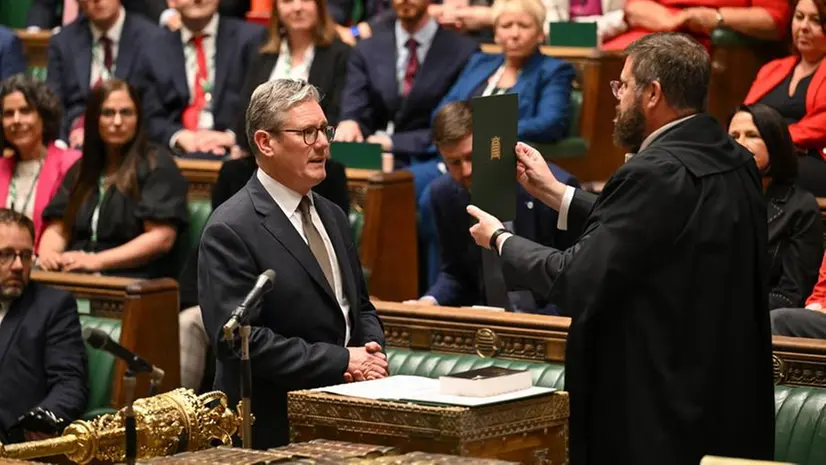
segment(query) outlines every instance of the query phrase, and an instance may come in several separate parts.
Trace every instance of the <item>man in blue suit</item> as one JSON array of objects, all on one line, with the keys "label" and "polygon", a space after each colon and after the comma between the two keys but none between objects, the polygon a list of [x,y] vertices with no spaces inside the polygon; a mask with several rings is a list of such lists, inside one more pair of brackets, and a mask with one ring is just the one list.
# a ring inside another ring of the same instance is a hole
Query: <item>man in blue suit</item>
[{"label": "man in blue suit", "polygon": [[126,11],[119,0],[97,0],[85,4],[85,14],[64,28],[49,39],[47,79],[46,83],[60,99],[65,113],[61,137],[73,146],[81,146],[83,138],[81,117],[84,113],[90,89],[99,82],[113,77],[133,82],[135,64],[145,44],[154,36],[160,33],[160,28],[140,15]]},{"label": "man in blue suit", "polygon": [[426,153],[431,141],[430,130],[431,113],[451,87],[467,61],[479,47],[475,41],[456,32],[444,29],[427,13],[430,0],[392,0],[397,19],[375,25],[372,37],[357,44],[350,55],[336,140],[348,142],[367,142],[380,144],[385,152],[393,152],[397,168],[410,168],[416,179],[417,194],[440,173],[436,167],[438,155]]},{"label": "man in blue suit", "polygon": [[[433,181],[419,201],[419,207],[423,217],[426,211],[431,209],[441,264],[438,276],[425,295],[414,303],[429,305],[457,306],[486,305],[485,283],[482,277],[482,262],[481,249],[477,248],[468,230],[470,224],[466,219],[466,208],[470,203],[472,164],[472,117],[470,104],[466,102],[450,102],[438,111],[433,121],[433,139],[444,160],[448,173]],[[518,234],[540,243],[564,249],[577,239],[567,232],[557,229],[557,212],[530,196],[520,185],[517,192],[517,211],[513,227]],[[518,312],[552,314],[557,313],[555,309],[526,290],[520,290],[517,283],[512,283],[504,276],[510,308]],[[568,173],[553,164],[548,165],[561,182],[576,187],[580,186],[578,181]]]},{"label": "man in blue suit", "polygon": [[144,93],[144,111],[147,116],[149,136],[157,143],[167,145],[182,156],[213,159],[224,156],[235,143],[235,134],[230,130],[239,113],[246,110],[240,96],[249,64],[265,39],[266,31],[262,27],[217,13],[220,0],[176,0],[175,6],[181,17],[182,27],[176,31],[164,31],[146,47],[153,52],[144,56],[139,67],[141,87]]},{"label": "man in blue suit", "polygon": [[13,31],[0,25],[0,80],[4,80],[9,77],[16,74],[25,72],[27,68],[21,41]]}]

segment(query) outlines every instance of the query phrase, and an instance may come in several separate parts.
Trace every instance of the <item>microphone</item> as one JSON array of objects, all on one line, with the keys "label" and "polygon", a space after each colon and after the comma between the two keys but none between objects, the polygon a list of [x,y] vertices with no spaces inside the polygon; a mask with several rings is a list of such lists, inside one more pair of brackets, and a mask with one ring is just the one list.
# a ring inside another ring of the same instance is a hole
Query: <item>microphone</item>
[{"label": "microphone", "polygon": [[232,334],[237,327],[246,319],[249,308],[253,307],[258,303],[265,293],[269,291],[272,287],[276,274],[272,269],[268,269],[261,274],[257,279],[256,283],[252,290],[248,293],[244,300],[235,310],[223,328],[225,340],[232,340]]},{"label": "microphone", "polygon": [[130,369],[136,373],[149,373],[151,379],[157,383],[161,381],[164,376],[164,371],[145,360],[122,346],[116,342],[103,331],[95,328],[86,327],[82,331],[82,336],[86,343],[92,347],[99,350],[104,350],[112,355],[125,361]]}]

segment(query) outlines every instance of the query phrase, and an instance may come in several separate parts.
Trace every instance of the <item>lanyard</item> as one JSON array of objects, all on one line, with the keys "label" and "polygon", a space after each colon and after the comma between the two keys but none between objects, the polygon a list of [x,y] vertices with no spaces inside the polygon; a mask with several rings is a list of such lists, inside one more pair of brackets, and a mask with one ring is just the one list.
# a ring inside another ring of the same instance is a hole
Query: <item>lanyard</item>
[{"label": "lanyard", "polygon": [[100,213],[101,208],[104,201],[106,190],[103,176],[100,176],[98,184],[98,200],[92,215],[91,222],[91,242],[96,243],[98,239],[98,229]]},{"label": "lanyard", "polygon": [[25,201],[21,209],[18,211],[15,204],[17,199],[17,188],[16,184],[17,180],[17,176],[13,176],[9,188],[10,205],[12,209],[24,215],[33,196],[43,165],[42,159],[38,165],[38,169],[35,175],[29,190],[25,197]]},{"label": "lanyard", "polygon": [[504,73],[504,65],[499,67],[495,73],[491,77],[488,81],[488,84],[484,91],[483,90],[482,96],[486,96],[495,95],[502,93],[504,93],[505,89],[500,89],[496,92],[494,92],[498,87],[498,85],[502,78]]}]

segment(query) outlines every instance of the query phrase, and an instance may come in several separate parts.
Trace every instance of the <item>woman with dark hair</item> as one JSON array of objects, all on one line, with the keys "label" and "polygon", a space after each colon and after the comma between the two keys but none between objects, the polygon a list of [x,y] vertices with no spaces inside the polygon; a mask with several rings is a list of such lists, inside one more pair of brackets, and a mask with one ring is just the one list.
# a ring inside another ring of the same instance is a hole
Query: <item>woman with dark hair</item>
[{"label": "woman with dark hair", "polygon": [[41,82],[18,74],[4,81],[0,87],[0,111],[3,131],[0,135],[0,146],[3,156],[0,160],[0,199],[5,199],[3,206],[28,216],[35,223],[35,248],[46,225],[42,220],[42,212],[57,192],[67,172],[80,156],[80,152],[59,147],[55,143],[59,135],[62,113],[59,99]]},{"label": "woman with dark hair", "polygon": [[790,30],[793,52],[790,56],[769,62],[760,69],[745,99],[745,104],[762,103],[770,106],[780,113],[788,125],[792,140],[804,156],[799,159],[801,169],[798,184],[818,196],[826,196],[826,66],[821,66],[826,55],[826,0],[795,0]]},{"label": "woman with dark hair", "polygon": [[114,275],[151,278],[165,276],[174,268],[168,262],[170,252],[180,231],[187,226],[188,212],[186,201],[187,184],[169,153],[164,148],[149,144],[143,129],[144,117],[136,90],[123,81],[115,79],[107,81],[91,91],[87,106],[84,126],[85,138],[82,157],[69,171],[60,190],[43,213],[43,220],[49,222],[38,249],[41,269],[50,270],[97,272]]},{"label": "woman with dark hair", "polygon": [[757,104],[748,106],[741,106],[731,119],[729,125],[729,135],[753,153],[755,162],[762,176],[768,211],[768,248],[770,268],[770,281],[769,310],[784,307],[801,307],[817,281],[820,261],[823,255],[823,227],[817,202],[813,195],[795,184],[798,172],[797,157],[786,122],[779,113],[767,105]]}]

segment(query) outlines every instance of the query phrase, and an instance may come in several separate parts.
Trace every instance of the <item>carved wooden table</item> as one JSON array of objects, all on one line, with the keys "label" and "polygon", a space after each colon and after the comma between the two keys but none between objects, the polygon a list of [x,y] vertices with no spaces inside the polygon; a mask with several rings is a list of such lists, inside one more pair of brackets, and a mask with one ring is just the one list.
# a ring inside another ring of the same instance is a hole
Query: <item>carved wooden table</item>
[{"label": "carved wooden table", "polygon": [[296,391],[288,394],[288,414],[290,422],[291,442],[301,442],[319,438],[391,446],[403,453],[417,451],[440,454],[507,460],[530,464],[567,464],[569,401],[567,393],[560,392],[504,403],[474,408],[424,405],[348,397],[313,391]]}]

